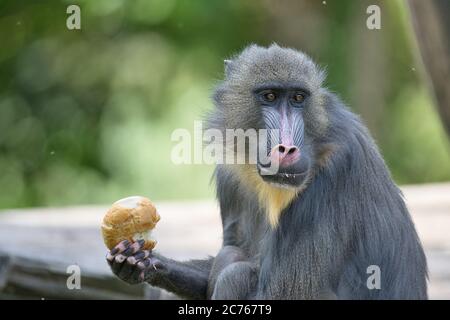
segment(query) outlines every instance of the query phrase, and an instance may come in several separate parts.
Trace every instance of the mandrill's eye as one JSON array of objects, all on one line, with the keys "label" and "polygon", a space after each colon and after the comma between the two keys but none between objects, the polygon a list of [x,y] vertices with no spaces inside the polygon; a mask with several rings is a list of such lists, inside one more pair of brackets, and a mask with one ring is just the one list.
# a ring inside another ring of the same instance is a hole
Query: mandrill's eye
[{"label": "mandrill's eye", "polygon": [[275,93],[271,92],[268,92],[263,95],[264,100],[268,102],[272,102],[275,101],[276,97]]},{"label": "mandrill's eye", "polygon": [[296,93],[293,98],[295,102],[300,103],[302,103],[305,99],[305,95],[301,93]]}]

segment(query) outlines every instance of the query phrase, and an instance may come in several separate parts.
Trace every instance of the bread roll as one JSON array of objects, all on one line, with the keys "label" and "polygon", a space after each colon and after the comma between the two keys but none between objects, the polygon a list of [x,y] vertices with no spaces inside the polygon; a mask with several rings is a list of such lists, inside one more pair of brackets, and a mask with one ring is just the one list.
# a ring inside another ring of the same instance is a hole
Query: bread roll
[{"label": "bread roll", "polygon": [[156,241],[150,238],[152,230],[160,219],[158,212],[150,200],[144,197],[138,196],[133,196],[119,200],[113,204],[104,217],[101,228],[103,237],[105,244],[110,250],[115,247],[118,243],[126,239],[132,242],[142,239],[145,240],[143,249],[150,250],[155,247]]}]

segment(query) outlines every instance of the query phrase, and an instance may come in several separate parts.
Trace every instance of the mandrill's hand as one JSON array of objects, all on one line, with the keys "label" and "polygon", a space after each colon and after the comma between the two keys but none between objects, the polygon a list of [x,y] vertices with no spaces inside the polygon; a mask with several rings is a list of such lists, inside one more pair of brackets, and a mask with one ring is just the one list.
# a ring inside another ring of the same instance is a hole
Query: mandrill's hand
[{"label": "mandrill's hand", "polygon": [[154,256],[150,250],[142,250],[142,246],[144,245],[144,240],[140,240],[132,243],[127,240],[123,240],[107,254],[106,259],[111,268],[113,273],[122,280],[130,284],[137,284],[145,281],[152,282],[159,272],[164,272],[164,267],[161,261]]}]

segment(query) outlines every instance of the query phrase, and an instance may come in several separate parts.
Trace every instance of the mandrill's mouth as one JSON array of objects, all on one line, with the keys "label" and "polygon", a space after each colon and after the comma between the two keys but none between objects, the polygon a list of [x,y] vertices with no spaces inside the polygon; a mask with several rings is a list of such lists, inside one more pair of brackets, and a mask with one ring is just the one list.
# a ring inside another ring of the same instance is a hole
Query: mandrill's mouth
[{"label": "mandrill's mouth", "polygon": [[301,172],[283,172],[281,171],[273,172],[268,168],[258,165],[258,172],[261,177],[264,181],[277,187],[284,188],[297,188],[301,186],[304,182],[308,174],[308,170]]},{"label": "mandrill's mouth", "polygon": [[269,159],[258,159],[257,166],[258,173],[265,182],[280,188],[297,189],[301,188],[308,178],[312,163],[308,146],[303,146],[301,153],[299,147],[291,144],[278,144],[269,151],[268,154]]}]

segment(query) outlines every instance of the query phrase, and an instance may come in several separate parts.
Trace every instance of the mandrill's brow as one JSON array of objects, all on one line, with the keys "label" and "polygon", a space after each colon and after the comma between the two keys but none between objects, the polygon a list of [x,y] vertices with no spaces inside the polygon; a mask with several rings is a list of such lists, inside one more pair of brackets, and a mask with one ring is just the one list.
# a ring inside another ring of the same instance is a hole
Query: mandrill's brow
[{"label": "mandrill's brow", "polygon": [[310,91],[305,84],[301,83],[296,83],[290,82],[292,83],[271,82],[267,82],[262,84],[261,84],[254,87],[253,92],[253,93],[257,94],[267,90],[286,91],[299,91],[304,93],[308,95],[310,95]]}]

